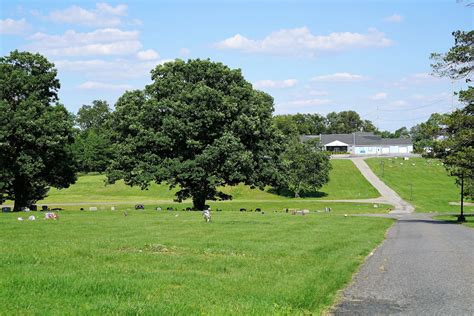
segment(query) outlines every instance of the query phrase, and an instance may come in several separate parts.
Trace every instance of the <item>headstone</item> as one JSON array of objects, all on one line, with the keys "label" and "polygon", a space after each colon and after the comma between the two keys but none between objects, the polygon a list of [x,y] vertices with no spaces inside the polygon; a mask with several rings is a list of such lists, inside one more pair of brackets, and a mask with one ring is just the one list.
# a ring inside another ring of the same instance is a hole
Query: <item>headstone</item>
[{"label": "headstone", "polygon": [[143,204],[136,204],[135,207],[136,210],[144,210],[144,208],[145,208]]},{"label": "headstone", "polygon": [[37,211],[37,205],[34,204],[30,206],[31,211]]},{"label": "headstone", "polygon": [[116,210],[114,206],[112,206],[111,209],[111,211],[115,211]]},{"label": "headstone", "polygon": [[246,212],[246,209],[245,208],[241,208],[240,211],[241,212]]},{"label": "headstone", "polygon": [[256,207],[255,212],[261,212],[261,208],[257,208]]},{"label": "headstone", "polygon": [[43,210],[41,211],[47,211],[48,210],[48,206],[46,205],[42,205],[41,209]]},{"label": "headstone", "polygon": [[162,208],[161,207],[157,207],[156,210],[158,211],[162,211]]},{"label": "headstone", "polygon": [[37,220],[36,219],[34,215],[32,215],[28,217],[28,220],[33,221]]},{"label": "headstone", "polygon": [[89,207],[89,211],[97,211],[97,207]]},{"label": "headstone", "polygon": [[10,207],[2,207],[2,212],[4,213],[13,211],[12,210],[12,208]]}]

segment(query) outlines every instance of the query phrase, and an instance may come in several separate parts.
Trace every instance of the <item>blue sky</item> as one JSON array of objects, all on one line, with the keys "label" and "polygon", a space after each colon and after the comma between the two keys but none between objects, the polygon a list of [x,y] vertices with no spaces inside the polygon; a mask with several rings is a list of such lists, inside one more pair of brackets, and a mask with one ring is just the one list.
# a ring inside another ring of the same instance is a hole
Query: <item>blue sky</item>
[{"label": "blue sky", "polygon": [[93,99],[105,99],[112,105],[126,89],[140,89],[150,82],[149,71],[156,65],[173,59],[204,58],[222,62],[233,68],[241,68],[246,79],[275,98],[275,113],[319,113],[324,115],[332,111],[355,110],[382,129],[394,130],[402,126],[409,127],[427,119],[431,112],[446,112],[459,105],[452,97],[452,91],[461,89],[463,83],[432,77],[429,56],[431,52],[445,52],[453,45],[452,30],[471,30],[473,26],[473,9],[458,1],[248,1],[149,1],[1,1],[0,29],[1,35],[0,47],[2,56],[15,49],[42,53],[57,65],[61,86],[60,99],[74,113],[83,104],[90,104]]}]

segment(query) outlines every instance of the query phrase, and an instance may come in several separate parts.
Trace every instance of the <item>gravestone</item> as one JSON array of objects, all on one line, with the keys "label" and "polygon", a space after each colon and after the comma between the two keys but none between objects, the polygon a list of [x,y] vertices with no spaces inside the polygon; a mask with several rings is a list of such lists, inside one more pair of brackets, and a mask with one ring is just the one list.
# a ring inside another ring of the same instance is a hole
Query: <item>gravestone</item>
[{"label": "gravestone", "polygon": [[41,211],[47,211],[48,210],[48,206],[46,205],[42,205],[41,209],[43,210]]},{"label": "gravestone", "polygon": [[89,207],[89,211],[97,211],[97,207]]},{"label": "gravestone", "polygon": [[2,207],[2,211],[3,213],[12,212],[12,208],[10,207]]},{"label": "gravestone", "polygon": [[137,204],[136,206],[135,204],[135,209],[138,210],[144,210],[144,208],[145,208],[143,204]]}]

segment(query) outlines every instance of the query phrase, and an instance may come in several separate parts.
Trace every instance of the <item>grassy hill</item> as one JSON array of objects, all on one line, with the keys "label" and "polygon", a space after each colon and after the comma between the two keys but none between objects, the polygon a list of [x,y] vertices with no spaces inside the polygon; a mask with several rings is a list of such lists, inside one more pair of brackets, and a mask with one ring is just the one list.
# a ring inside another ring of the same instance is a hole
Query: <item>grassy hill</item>
[{"label": "grassy hill", "polygon": [[334,214],[311,214],[307,216],[294,216],[283,213],[250,213],[230,212],[214,213],[212,223],[204,223],[201,214],[196,212],[170,212],[140,211],[132,212],[126,217],[120,212],[89,212],[72,211],[60,213],[60,221],[17,221],[18,214],[3,213],[0,217],[0,311],[1,315],[26,314],[85,314],[216,315],[300,315],[319,314],[334,302],[337,291],[345,286],[369,252],[383,240],[385,232],[392,223],[389,219],[338,216]]},{"label": "grassy hill", "polygon": [[[39,203],[70,203],[93,202],[127,202],[134,203],[138,202],[145,203],[170,202],[174,199],[175,190],[169,190],[168,186],[164,184],[159,185],[153,184],[146,190],[142,191],[140,188],[127,186],[121,181],[113,185],[105,185],[105,175],[84,175],[79,177],[77,183],[66,189],[61,190],[51,189],[47,198]],[[378,193],[367,181],[360,173],[350,160],[332,160],[333,169],[331,170],[329,183],[324,186],[320,191],[309,195],[308,199],[358,199],[379,197]],[[279,201],[291,199],[290,197],[278,195],[272,192],[270,188],[264,191],[256,189],[251,189],[247,186],[241,185],[230,187],[223,188],[223,191],[232,195],[235,201]]]},{"label": "grassy hill", "polygon": [[[384,182],[398,193],[402,198],[407,200],[415,206],[417,212],[457,212],[460,206],[454,206],[448,204],[460,200],[460,190],[455,184],[455,178],[447,175],[445,168],[438,160],[419,158],[411,158],[407,161],[401,159],[389,158],[373,158],[365,160],[377,176],[379,176]],[[465,211],[474,211],[474,207],[467,207]],[[381,162],[384,162],[383,173]]]}]

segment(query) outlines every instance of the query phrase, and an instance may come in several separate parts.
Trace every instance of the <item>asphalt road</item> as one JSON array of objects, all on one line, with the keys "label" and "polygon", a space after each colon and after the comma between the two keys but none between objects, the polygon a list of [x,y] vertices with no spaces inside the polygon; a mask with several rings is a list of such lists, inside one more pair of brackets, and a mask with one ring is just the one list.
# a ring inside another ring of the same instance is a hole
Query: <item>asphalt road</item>
[{"label": "asphalt road", "polygon": [[433,220],[426,214],[409,214],[401,217],[388,232],[387,238],[384,242],[368,259],[354,279],[351,285],[343,291],[341,300],[333,312],[336,315],[387,315],[391,314],[410,315],[474,315],[474,229],[461,225]]},{"label": "asphalt road", "polygon": [[364,160],[364,157],[360,157],[358,158],[351,158],[351,159],[355,165],[366,179],[378,190],[381,195],[381,202],[384,203],[390,204],[394,206],[394,210],[389,213],[396,214],[406,214],[411,213],[415,210],[413,206],[409,203],[404,200],[393,190],[389,187],[381,180],[377,177]]}]

